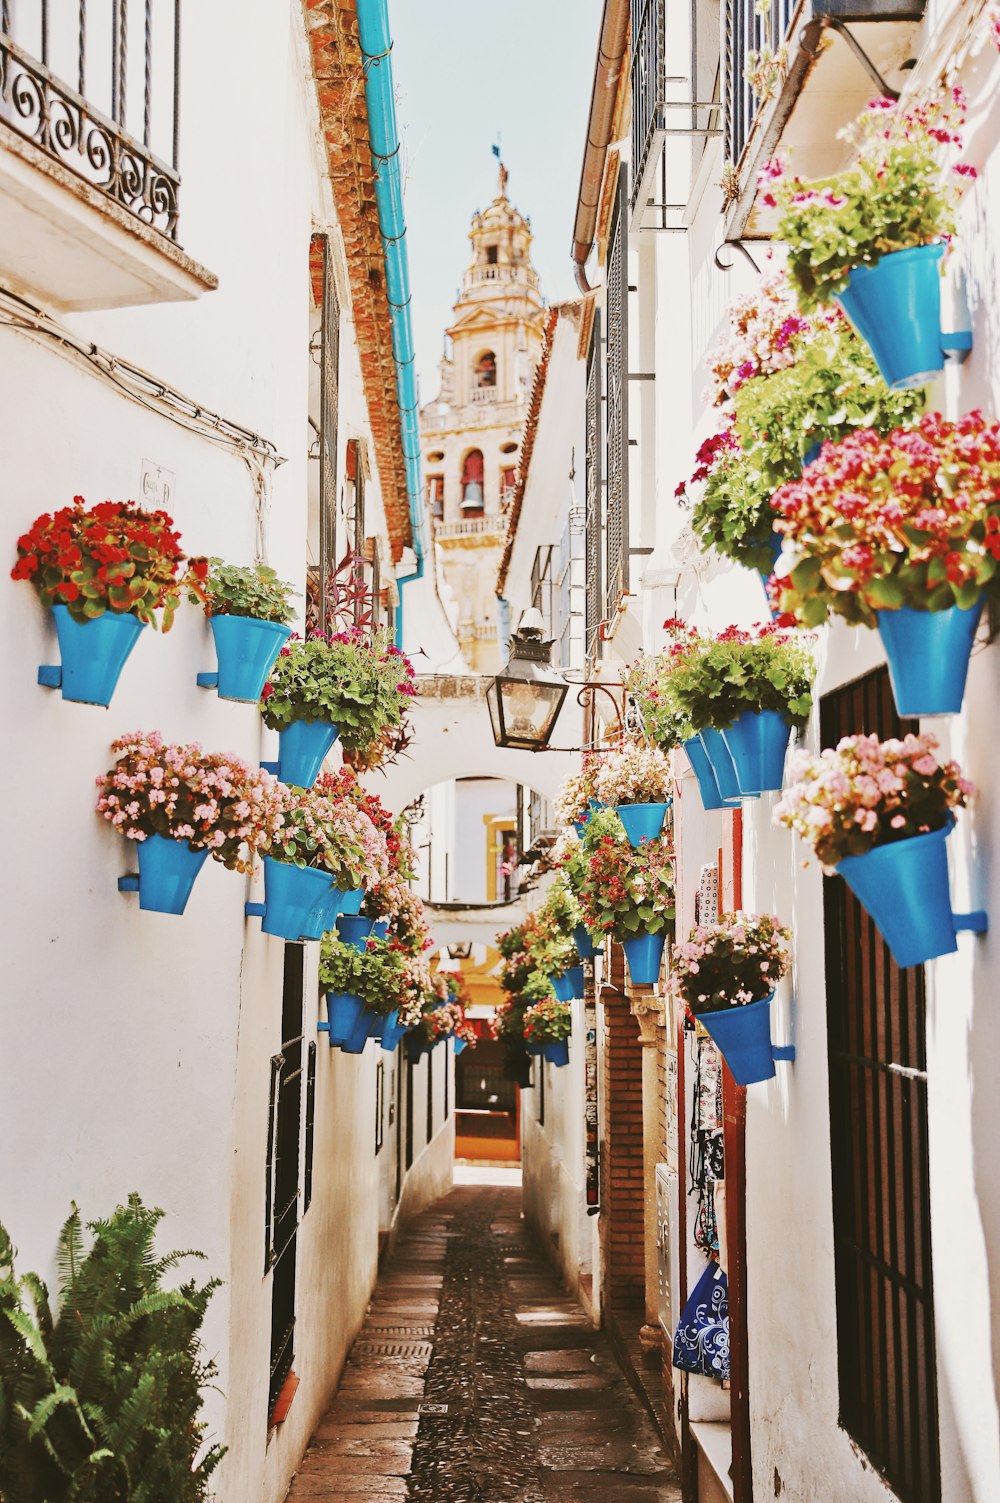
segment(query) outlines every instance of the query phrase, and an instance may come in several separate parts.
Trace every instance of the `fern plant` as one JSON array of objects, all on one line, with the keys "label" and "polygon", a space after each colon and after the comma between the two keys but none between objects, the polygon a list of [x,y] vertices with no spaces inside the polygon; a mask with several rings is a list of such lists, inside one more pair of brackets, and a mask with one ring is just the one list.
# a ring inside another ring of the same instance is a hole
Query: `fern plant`
[{"label": "fern plant", "polygon": [[146,1207],[135,1193],[106,1220],[87,1223],[92,1239],[89,1245],[75,1204],[60,1234],[58,1254],[59,1299],[55,1310],[44,1282],[34,1274],[16,1275],[11,1238],[0,1226],[0,1503],[199,1503],[206,1498],[209,1479],[225,1451],[217,1445],[203,1446],[205,1427],[200,1417],[202,1391],[217,1374],[197,1336],[217,1279],[200,1286],[192,1279],[176,1289],[163,1288],[163,1278],[182,1258],[203,1255],[179,1251],[157,1258],[153,1243],[163,1211]]}]

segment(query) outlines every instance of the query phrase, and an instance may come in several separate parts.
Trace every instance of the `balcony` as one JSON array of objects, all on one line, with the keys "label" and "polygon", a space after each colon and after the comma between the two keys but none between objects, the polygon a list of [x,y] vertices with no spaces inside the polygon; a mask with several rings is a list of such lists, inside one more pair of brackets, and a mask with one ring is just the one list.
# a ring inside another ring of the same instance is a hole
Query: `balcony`
[{"label": "balcony", "polygon": [[[776,215],[758,201],[757,174],[761,165],[779,152],[790,157],[796,174],[809,179],[837,172],[847,164],[851,150],[837,135],[876,96],[900,91],[912,64],[926,0],[772,0],[767,17],[758,15],[753,0],[724,0],[723,91],[725,106],[725,158],[737,168],[738,178],[726,215],[727,238],[770,238]],[[769,45],[775,53],[787,47],[787,64],[774,81],[771,98],[760,99],[745,79],[748,54]]]},{"label": "balcony", "polygon": [[521,284],[537,290],[539,283],[537,273],[529,267],[498,264],[488,264],[469,268],[464,274],[463,289],[467,290],[474,286],[485,284]]},{"label": "balcony", "polygon": [[500,516],[481,516],[449,523],[434,522],[434,538],[438,542],[474,538],[488,539],[492,537],[499,539],[502,535],[506,525],[505,519]]},{"label": "balcony", "polygon": [[139,16],[129,14],[127,0],[67,0],[54,7],[49,0],[0,0],[0,278],[17,291],[61,309],[110,307],[193,298],[216,285],[215,278],[187,256],[178,246],[179,0],[148,0]]}]

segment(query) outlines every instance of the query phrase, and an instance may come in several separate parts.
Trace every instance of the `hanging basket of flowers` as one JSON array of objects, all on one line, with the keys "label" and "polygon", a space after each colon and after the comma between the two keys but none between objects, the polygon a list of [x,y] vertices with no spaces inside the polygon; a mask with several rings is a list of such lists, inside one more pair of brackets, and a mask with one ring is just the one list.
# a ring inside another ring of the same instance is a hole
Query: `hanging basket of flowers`
[{"label": "hanging basket of flowers", "polygon": [[333,801],[311,790],[283,788],[283,822],[264,861],[265,895],[264,932],[291,940],[318,939],[333,927],[344,893],[384,878],[389,868],[384,838],[364,812],[349,801]]},{"label": "hanging basket of flowers", "polygon": [[532,1001],[523,1014],[523,1035],[529,1048],[539,1047],[545,1060],[557,1067],[563,1067],[569,1064],[569,1041],[572,1031],[572,1008],[568,1001],[542,995],[536,1001]]},{"label": "hanging basket of flowers", "polygon": [[197,876],[209,854],[232,871],[250,872],[257,851],[267,848],[278,833],[283,819],[284,790],[273,778],[230,754],[204,753],[198,744],[171,745],[157,732],[139,732],[118,738],[111,746],[118,759],[115,766],[97,781],[100,792],[96,809],[118,832],[137,844],[139,905],[143,910],[182,915]]},{"label": "hanging basket of flowers", "polygon": [[[663,653],[641,658],[629,669],[626,684],[629,699],[640,717],[644,733],[650,742],[664,752],[680,746],[687,756],[697,779],[703,806],[708,812],[740,804],[735,768],[720,736],[712,743],[705,742],[682,709],[675,693],[675,671],[685,656],[703,649],[705,641],[697,630],[674,617],[663,623],[670,639]],[[718,762],[718,771],[709,753],[710,744]]]},{"label": "hanging basket of flowers", "polygon": [[635,741],[626,741],[620,748],[609,753],[600,763],[595,778],[596,796],[602,804],[615,810],[633,847],[637,847],[643,842],[660,838],[672,799],[672,773],[669,757],[657,747],[645,746]]},{"label": "hanging basket of flowers", "polygon": [[710,1034],[724,1057],[735,1081],[743,1087],[775,1076],[773,1048],[770,1033],[770,1004],[777,983],[791,966],[787,947],[792,935],[774,916],[727,912],[715,924],[695,926],[687,940],[677,944],[673,952],[672,983],[674,991]]},{"label": "hanging basket of flowers", "polygon": [[955,824],[953,809],[964,807],[974,790],[955,762],[938,762],[935,737],[924,735],[881,741],[875,736],[857,735],[841,739],[836,749],[826,749],[817,756],[800,753],[791,761],[792,780],[775,810],[775,821],[797,832],[812,845],[827,874],[840,873],[875,923],[900,967],[916,965],[957,949],[956,930],[985,928],[984,914],[956,915],[952,912],[945,841]]},{"label": "hanging basket of flowers", "polygon": [[216,687],[220,699],[257,703],[281,646],[290,635],[294,612],[290,602],[298,592],[278,578],[274,570],[265,565],[235,566],[215,557],[207,559],[207,568],[191,598],[203,604],[213,634],[218,664],[217,673],[198,675],[203,687]]},{"label": "hanging basket of flowers", "polygon": [[[163,511],[145,512],[133,503],[104,502],[87,509],[82,497],[75,497],[73,505],[38,517],[27,534],[17,540],[18,559],[11,578],[30,581],[44,606],[51,609],[59,641],[61,667],[42,666],[38,682],[60,687],[63,699],[105,706],[109,705],[125,663],[146,624],[156,627],[156,613],[162,610],[162,630],[169,630],[184,587],[179,571],[184,558],[172,519]],[[204,564],[193,564],[190,579],[194,585]]]},{"label": "hanging basket of flowers", "polygon": [[600,806],[595,797],[595,782],[598,769],[597,759],[592,756],[585,756],[583,767],[579,772],[568,775],[553,802],[553,813],[560,824],[573,827],[580,835],[592,813]]},{"label": "hanging basket of flowers", "polygon": [[583,842],[587,871],[578,899],[589,930],[605,934],[623,945],[631,978],[634,984],[655,984],[659,976],[665,942],[675,916],[673,852],[666,840],[644,842],[637,850],[632,847],[616,814],[603,810],[591,819]]},{"label": "hanging basket of flowers", "polygon": [[781,609],[808,625],[818,624],[832,612],[852,623],[878,628],[887,654],[897,707],[902,717],[954,713],[961,708],[972,645],[985,599],[1000,599],[1000,425],[974,410],[952,423],[936,413],[926,415],[912,430],[897,430],[884,437],[864,429],[837,445],[828,445],[799,482],[781,488],[774,497],[779,529],[789,538],[796,561],[789,575],[775,584]]},{"label": "hanging basket of flowers", "polygon": [[305,788],[313,786],[324,759],[338,735],[346,751],[364,751],[380,742],[387,731],[404,723],[414,692],[412,664],[390,641],[383,628],[372,632],[354,628],[329,636],[314,634],[303,642],[294,636],[282,648],[261,697],[261,712],[266,725],[280,732],[278,775],[283,782]]},{"label": "hanging basket of flowers", "polygon": [[362,951],[343,942],[333,933],[326,933],[321,944],[319,974],[320,986],[327,996],[327,1030],[329,1045],[342,1047],[347,1053],[362,1053],[369,1037],[384,1027],[395,1028],[407,1000],[409,979],[404,952],[384,939],[370,939]]},{"label": "hanging basket of flowers", "polygon": [[925,384],[942,370],[946,343],[941,334],[940,263],[946,244],[955,231],[957,207],[964,184],[975,170],[955,160],[966,105],[961,89],[902,108],[889,99],[873,99],[848,133],[856,150],[853,165],[835,176],[808,182],[784,174],[779,166],[770,163],[764,201],[782,210],[775,236],[789,247],[788,271],[804,311],[836,301],[871,348],[886,382],[895,389]]}]

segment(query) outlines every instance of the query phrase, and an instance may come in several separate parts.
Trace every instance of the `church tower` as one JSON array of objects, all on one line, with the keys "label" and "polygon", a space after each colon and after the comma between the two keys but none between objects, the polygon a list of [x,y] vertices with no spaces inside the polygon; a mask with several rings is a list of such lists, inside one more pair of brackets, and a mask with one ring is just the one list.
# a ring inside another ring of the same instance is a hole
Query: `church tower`
[{"label": "church tower", "polygon": [[456,635],[471,670],[484,673],[496,672],[503,662],[497,638],[497,606],[494,587],[504,533],[506,507],[513,490],[525,411],[542,342],[544,307],[530,253],[531,225],[507,199],[507,170],[500,163],[497,195],[485,210],[473,213],[470,235],[472,254],[448,329],[438,397],[421,409],[422,456],[438,567]]}]

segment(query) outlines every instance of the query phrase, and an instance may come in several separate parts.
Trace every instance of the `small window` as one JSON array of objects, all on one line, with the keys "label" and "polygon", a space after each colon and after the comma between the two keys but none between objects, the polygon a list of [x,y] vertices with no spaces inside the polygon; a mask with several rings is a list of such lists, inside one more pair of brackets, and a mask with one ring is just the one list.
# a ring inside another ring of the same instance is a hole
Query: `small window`
[{"label": "small window", "polygon": [[491,245],[486,248],[486,254],[487,264],[492,265],[497,264],[498,256],[498,249],[496,245]]},{"label": "small window", "polygon": [[516,442],[510,442],[500,446],[500,452],[505,455],[517,453],[519,446]]},{"label": "small window", "polygon": [[476,385],[480,388],[496,387],[496,357],[492,351],[486,351],[479,358],[476,364]]},{"label": "small window", "polygon": [[482,513],[484,505],[484,492],[483,488],[484,472],[484,462],[482,452],[478,450],[472,450],[467,454],[463,464],[462,481],[462,514],[475,513]]},{"label": "small window", "polygon": [[444,476],[429,476],[428,481],[428,501],[432,516],[436,521],[442,519],[444,514]]},{"label": "small window", "polygon": [[427,455],[428,463],[436,464],[444,461],[445,456],[443,451],[433,451]]}]

